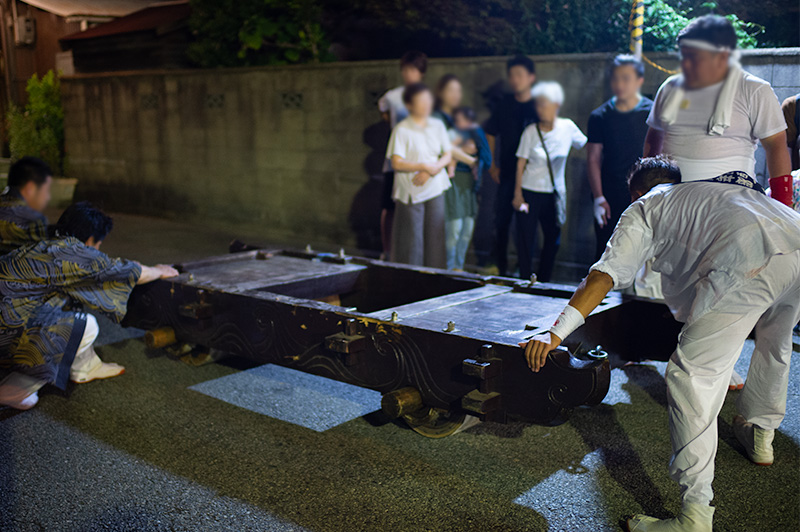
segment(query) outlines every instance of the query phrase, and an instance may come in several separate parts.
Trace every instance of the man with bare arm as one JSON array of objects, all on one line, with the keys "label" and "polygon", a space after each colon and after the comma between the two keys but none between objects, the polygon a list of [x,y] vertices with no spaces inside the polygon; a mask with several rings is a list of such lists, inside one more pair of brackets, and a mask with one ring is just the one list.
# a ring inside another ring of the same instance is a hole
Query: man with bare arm
[{"label": "man with bare arm", "polygon": [[632,170],[629,183],[633,204],[624,212],[600,260],[592,268],[548,333],[538,336],[523,346],[530,369],[538,372],[546,363],[548,354],[576,330],[610,290],[628,287],[645,261],[652,259],[653,269],[661,274],[664,298],[675,318],[685,324],[667,368],[669,426],[673,453],[669,467],[671,476],[681,486],[682,510],[678,516],[664,521],[638,514],[627,521],[630,532],[711,532],[714,508],[709,505],[713,497],[714,462],[718,441],[717,418],[724,402],[731,373],[749,332],[755,328],[756,336],[748,380],[736,403],[740,414],[733,419],[734,432],[752,462],[761,465],[773,464],[772,439],[785,414],[793,327],[800,318],[800,214],[765,195],[763,189],[745,172],[730,172],[709,180],[681,183],[681,173],[676,165],[661,156],[641,160]]}]

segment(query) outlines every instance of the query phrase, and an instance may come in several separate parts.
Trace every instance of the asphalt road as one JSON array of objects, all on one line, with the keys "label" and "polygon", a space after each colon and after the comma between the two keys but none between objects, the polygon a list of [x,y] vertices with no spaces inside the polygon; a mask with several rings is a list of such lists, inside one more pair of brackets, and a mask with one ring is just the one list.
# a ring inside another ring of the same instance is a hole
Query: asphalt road
[{"label": "asphalt road", "polygon": [[[68,397],[56,390],[44,390],[39,406],[26,413],[0,409],[0,531],[149,530],[479,531],[496,530],[544,530],[589,531],[618,530],[621,517],[642,511],[666,517],[679,509],[678,488],[668,477],[666,463],[670,455],[662,363],[614,369],[612,388],[603,405],[576,411],[567,423],[556,427],[484,424],[441,440],[426,439],[375,411],[321,431],[272,417],[190,389],[206,383],[252,371],[234,359],[195,368],[160,354],[147,353],[140,338],[128,338],[99,348],[102,358],[124,364],[129,370],[119,378],[72,387]],[[730,431],[736,393],[731,393],[720,417],[720,442],[716,482],[717,530],[797,530],[800,519],[800,374],[795,363],[787,420],[775,438],[776,464],[768,469],[750,465]],[[339,393],[322,383],[315,392],[320,402]],[[119,333],[103,321],[104,340],[119,341]],[[319,412],[324,405],[308,401],[302,408]],[[738,366],[746,370],[747,355]],[[248,388],[233,391],[247,396]]]}]

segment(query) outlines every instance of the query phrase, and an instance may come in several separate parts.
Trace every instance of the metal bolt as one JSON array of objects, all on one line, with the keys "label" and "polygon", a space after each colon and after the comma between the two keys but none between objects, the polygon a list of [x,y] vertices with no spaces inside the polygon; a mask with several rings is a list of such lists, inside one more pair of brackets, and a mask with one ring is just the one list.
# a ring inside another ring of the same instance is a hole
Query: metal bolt
[{"label": "metal bolt", "polygon": [[393,322],[397,322],[399,318],[399,316],[397,312],[395,311],[393,311],[391,315],[390,321]]},{"label": "metal bolt", "polygon": [[605,359],[608,357],[608,353],[603,349],[601,345],[597,345],[595,348],[587,352],[587,356],[593,359]]},{"label": "metal bolt", "polygon": [[538,281],[538,279],[535,273],[533,274],[531,274],[530,280],[530,284],[536,284]]},{"label": "metal bolt", "polygon": [[313,252],[312,248],[310,244],[307,244],[305,250],[307,253],[311,253]]},{"label": "metal bolt", "polygon": [[339,253],[339,258],[342,259],[346,258],[345,250],[342,248],[340,248]]},{"label": "metal bolt", "polygon": [[452,321],[448,321],[446,327],[445,326],[444,332],[451,332],[455,330],[455,323]]},{"label": "metal bolt", "polygon": [[485,344],[481,346],[480,351],[479,358],[487,359],[492,357],[494,352],[494,348],[492,344]]}]

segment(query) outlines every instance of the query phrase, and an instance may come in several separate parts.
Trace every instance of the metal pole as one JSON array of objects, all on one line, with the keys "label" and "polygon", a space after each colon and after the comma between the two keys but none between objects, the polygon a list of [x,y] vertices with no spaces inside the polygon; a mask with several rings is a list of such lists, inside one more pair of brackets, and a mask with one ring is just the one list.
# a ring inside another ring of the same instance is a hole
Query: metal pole
[{"label": "metal pole", "polygon": [[642,44],[644,15],[644,4],[643,0],[633,0],[631,27],[631,37],[630,48],[636,58],[641,60],[642,54]]},{"label": "metal pole", "polygon": [[3,57],[3,73],[5,80],[5,94],[8,106],[17,103],[17,88],[15,84],[16,61],[15,58],[16,49],[14,41],[14,27],[15,21],[12,15],[12,9],[8,2],[2,1],[0,4],[0,41],[2,45]]}]

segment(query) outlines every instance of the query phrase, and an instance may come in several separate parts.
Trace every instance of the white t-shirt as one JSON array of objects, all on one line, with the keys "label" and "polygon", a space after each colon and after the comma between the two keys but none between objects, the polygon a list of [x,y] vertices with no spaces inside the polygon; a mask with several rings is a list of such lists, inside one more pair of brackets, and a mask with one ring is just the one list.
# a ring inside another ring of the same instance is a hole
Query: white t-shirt
[{"label": "white t-shirt", "polygon": [[[408,116],[408,110],[403,101],[402,97],[405,87],[401,85],[386,92],[378,101],[378,108],[381,113],[389,113],[389,122],[392,129],[398,124],[397,123]],[[388,159],[384,161],[383,172],[389,172],[392,170],[390,161]]]},{"label": "white t-shirt", "polygon": [[551,179],[547,163],[547,157],[535,124],[530,125],[524,130],[516,154],[517,158],[528,159],[522,177],[522,188],[534,192],[550,193],[554,192],[553,181],[558,195],[558,211],[559,221],[562,225],[566,220],[566,196],[565,171],[568,154],[572,148],[579,149],[586,144],[587,138],[572,120],[565,118],[557,118],[553,126],[553,130],[541,132],[549,155],[553,171],[553,179]]},{"label": "white t-shirt", "polygon": [[389,113],[391,127],[394,128],[398,122],[407,117],[409,113],[402,99],[402,97],[405,87],[401,85],[386,92],[378,101],[378,108],[381,113]]},{"label": "white t-shirt", "polygon": [[[565,179],[565,170],[567,158],[571,148],[579,149],[583,147],[587,141],[586,137],[572,120],[565,118],[557,118],[551,131],[541,131],[551,161],[556,187],[559,193],[566,194]],[[536,124],[532,124],[525,129],[522,135],[516,156],[527,160],[522,179],[522,188],[536,192],[553,193],[553,187],[547,164],[547,157],[536,128]]]},{"label": "white t-shirt", "polygon": [[674,84],[666,83],[660,87],[647,122],[650,127],[665,131],[663,153],[671,155],[680,167],[683,181],[691,181],[707,179],[732,171],[743,171],[755,178],[755,151],[757,140],[769,137],[787,128],[778,101],[768,82],[744,72],[734,94],[731,123],[721,136],[707,134],[708,126],[724,82],[696,90],[686,90],[675,121],[672,125],[664,125],[659,119],[667,95],[676,89]]},{"label": "white t-shirt", "polygon": [[[674,185],[659,185],[629,207],[623,214],[601,258],[591,269],[611,275],[616,289],[628,287],[646,260],[653,258],[652,269],[660,273],[664,298],[677,320],[689,324],[714,308],[721,299],[758,274],[774,255],[788,254],[800,249],[800,214],[759,192],[734,184],[691,182]],[[724,311],[737,312],[727,303]]]},{"label": "white t-shirt", "polygon": [[[392,132],[387,149],[386,158],[390,160],[395,154],[408,162],[433,164],[446,152],[451,151],[451,143],[444,124],[440,120],[430,117],[425,126],[419,126],[409,117],[398,123]],[[446,169],[442,169],[439,173],[432,177],[422,186],[413,185],[412,180],[417,172],[395,172],[393,198],[405,204],[412,203],[420,203],[434,198],[440,195],[451,186]]]}]

